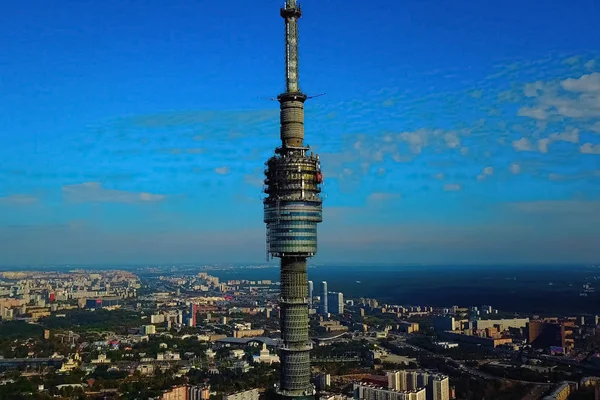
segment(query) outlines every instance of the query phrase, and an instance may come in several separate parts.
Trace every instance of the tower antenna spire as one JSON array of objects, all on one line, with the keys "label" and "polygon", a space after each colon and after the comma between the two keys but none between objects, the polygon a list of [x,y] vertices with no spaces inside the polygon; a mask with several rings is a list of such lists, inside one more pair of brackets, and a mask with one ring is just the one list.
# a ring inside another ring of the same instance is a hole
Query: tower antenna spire
[{"label": "tower antenna spire", "polygon": [[302,17],[302,12],[300,7],[296,0],[286,0],[284,6],[280,11],[281,16],[285,19],[285,38],[286,74],[286,91],[289,93],[296,93],[300,92],[299,84],[298,51],[298,20]]}]

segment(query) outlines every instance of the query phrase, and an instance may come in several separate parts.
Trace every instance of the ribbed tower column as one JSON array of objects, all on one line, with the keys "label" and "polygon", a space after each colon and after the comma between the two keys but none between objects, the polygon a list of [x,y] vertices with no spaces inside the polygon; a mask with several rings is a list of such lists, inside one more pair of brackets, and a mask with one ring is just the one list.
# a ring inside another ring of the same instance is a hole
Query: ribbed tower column
[{"label": "ribbed tower column", "polygon": [[322,180],[319,157],[309,153],[309,148],[304,145],[304,103],[307,98],[299,89],[298,58],[298,30],[297,23],[302,14],[295,0],[287,0],[285,7],[281,9],[281,15],[285,20],[286,70],[286,92],[278,96],[280,104],[280,129],[281,147],[276,148],[275,155],[266,162],[265,179],[264,221],[267,225],[267,251],[269,255],[281,258],[280,313],[281,336],[283,343],[280,349],[281,373],[278,391],[282,398],[296,400],[314,398],[315,390],[310,381],[310,352],[312,344],[309,338],[307,259],[317,252],[317,223],[322,222],[322,200],[320,195]]}]

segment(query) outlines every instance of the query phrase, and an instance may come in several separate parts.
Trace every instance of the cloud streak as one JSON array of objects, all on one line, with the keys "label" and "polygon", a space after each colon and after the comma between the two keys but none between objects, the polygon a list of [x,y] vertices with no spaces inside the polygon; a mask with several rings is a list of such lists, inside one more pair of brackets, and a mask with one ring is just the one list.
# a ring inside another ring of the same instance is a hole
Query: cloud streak
[{"label": "cloud streak", "polygon": [[77,203],[153,203],[162,201],[166,199],[165,195],[146,192],[134,192],[104,188],[99,182],[86,182],[81,184],[67,185],[63,186],[62,191],[63,199],[68,202]]},{"label": "cloud streak", "polygon": [[220,167],[216,167],[214,171],[219,175],[226,175],[230,173],[230,168],[227,166],[224,166]]},{"label": "cloud streak", "polygon": [[13,194],[4,197],[0,197],[0,204],[15,205],[29,205],[38,203],[39,199],[36,197],[26,194]]}]

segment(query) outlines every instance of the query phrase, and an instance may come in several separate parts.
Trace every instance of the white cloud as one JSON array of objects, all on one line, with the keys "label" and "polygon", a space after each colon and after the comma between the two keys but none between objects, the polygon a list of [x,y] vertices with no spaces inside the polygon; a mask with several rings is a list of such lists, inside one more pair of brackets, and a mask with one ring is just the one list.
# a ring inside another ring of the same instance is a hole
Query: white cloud
[{"label": "white cloud", "polygon": [[581,201],[573,200],[551,201],[540,200],[542,201],[508,203],[510,207],[519,211],[529,213],[552,214],[592,214],[597,216],[600,209],[600,202],[596,201]]},{"label": "white cloud", "polygon": [[224,167],[218,167],[214,169],[215,173],[219,174],[220,175],[224,175],[229,174],[230,170],[230,168],[226,166],[222,166]]},{"label": "white cloud", "polygon": [[0,197],[0,204],[26,205],[37,203],[39,199],[33,196],[25,194],[15,194],[3,197]]},{"label": "white cloud", "polygon": [[256,187],[263,187],[264,183],[262,178],[257,174],[248,174],[250,175],[245,175],[244,178],[245,183],[251,186]]},{"label": "white cloud", "polygon": [[565,80],[561,82],[561,86],[564,90],[572,92],[600,92],[600,73],[595,72],[593,73],[584,75],[577,79],[571,78]]},{"label": "white cloud", "polygon": [[522,107],[518,110],[517,115],[531,118],[539,120],[546,120],[549,116],[548,112],[544,109],[539,107],[529,107],[525,106],[527,107]]},{"label": "white cloud", "polygon": [[517,151],[534,151],[534,148],[532,144],[529,140],[528,138],[523,137],[520,139],[512,142],[512,144],[513,148]]},{"label": "white cloud", "polygon": [[144,202],[152,202],[159,201],[164,199],[164,195],[152,194],[153,193],[144,192],[140,192],[139,195],[140,200]]},{"label": "white cloud", "polygon": [[580,148],[580,152],[584,154],[600,154],[600,144],[584,143]]},{"label": "white cloud", "polygon": [[593,59],[588,61],[584,64],[584,67],[588,70],[593,70],[595,68],[596,64],[596,60]]},{"label": "white cloud", "polygon": [[594,72],[594,73],[583,75],[577,78],[569,78],[561,81],[547,82],[536,82],[524,85],[524,90],[530,95],[534,102],[533,104],[522,107],[518,110],[518,115],[542,121],[550,119],[554,117],[562,118],[585,119],[600,117],[600,73]]},{"label": "white cloud", "polygon": [[484,180],[487,176],[489,176],[493,175],[494,171],[494,168],[490,166],[483,168],[482,172],[477,177],[478,180],[480,181]]},{"label": "white cloud", "polygon": [[65,200],[71,202],[103,202],[126,203],[151,202],[156,202],[164,200],[167,196],[160,194],[154,194],[146,192],[133,192],[103,188],[99,182],[87,182],[80,184],[68,185],[62,186],[62,195]]},{"label": "white cloud", "polygon": [[414,158],[414,156],[409,155],[405,155],[398,153],[394,154],[393,154],[392,158],[395,162],[399,163],[403,163],[412,161]]},{"label": "white cloud", "polygon": [[513,163],[512,163],[509,168],[511,173],[515,174],[519,174],[521,171],[521,166],[519,164]]},{"label": "white cloud", "polygon": [[573,128],[569,130],[562,133],[554,133],[549,136],[549,139],[554,142],[555,141],[561,141],[573,143],[578,143],[579,141],[579,129]]},{"label": "white cloud", "polygon": [[450,183],[445,185],[444,185],[443,189],[445,190],[443,191],[459,191],[462,189],[461,185],[457,184]]},{"label": "white cloud", "polygon": [[399,134],[399,139],[404,142],[408,144],[410,149],[413,154],[421,154],[423,147],[427,146],[428,143],[429,131],[425,130],[420,130],[413,132],[403,132]]},{"label": "white cloud", "polygon": [[578,56],[573,56],[563,60],[563,64],[571,65],[572,66],[578,64],[580,61],[580,57]]},{"label": "white cloud", "polygon": [[590,127],[590,131],[591,130],[596,133],[600,133],[600,121],[598,121]]},{"label": "white cloud", "polygon": [[456,148],[460,146],[460,140],[456,133],[447,133],[444,135],[444,139],[448,148]]},{"label": "white cloud", "polygon": [[559,181],[574,181],[582,179],[592,178],[596,178],[600,177],[600,170],[592,170],[590,171],[582,171],[577,173],[571,174],[565,174],[551,173],[547,176],[550,180]]},{"label": "white cloud", "polygon": [[531,83],[527,83],[524,87],[524,92],[525,96],[530,97],[535,97],[539,95],[541,90],[543,90],[544,86],[543,82],[539,81],[538,81]]},{"label": "white cloud", "polygon": [[367,174],[370,170],[370,163],[366,162],[362,162],[360,165],[361,172],[364,174]]},{"label": "white cloud", "polygon": [[550,142],[550,139],[548,138],[543,138],[539,140],[538,141],[538,150],[542,153],[547,153],[548,151],[548,146]]},{"label": "white cloud", "polygon": [[[459,150],[461,143],[461,138],[470,134],[470,129],[449,130],[424,128],[412,131],[405,131],[396,133],[388,132],[371,135],[363,134],[343,135],[341,143],[332,143],[337,149],[333,151],[320,151],[320,155],[323,161],[323,165],[326,165],[329,176],[340,177],[344,176],[343,168],[352,168],[357,174],[362,171],[363,175],[374,169],[379,176],[386,171],[378,170],[379,164],[386,159],[390,159],[397,163],[404,163],[412,161],[427,149],[439,153],[454,149]],[[369,169],[365,168],[368,163]]]},{"label": "white cloud", "polygon": [[437,173],[439,174],[435,174],[434,173],[433,178],[439,180],[444,180],[445,176],[443,173]]},{"label": "white cloud", "polygon": [[579,129],[571,128],[561,133],[551,133],[548,137],[539,139],[537,143],[537,148],[539,152],[544,153],[548,153],[550,145],[556,142],[560,142],[579,143]]},{"label": "white cloud", "polygon": [[461,143],[460,135],[465,132],[447,131],[440,129],[420,129],[412,132],[403,132],[398,135],[398,140],[407,144],[413,154],[420,154],[425,147],[432,146],[439,148],[459,148]]},{"label": "white cloud", "polygon": [[483,91],[481,90],[474,90],[469,93],[470,96],[476,99],[480,99],[482,97],[483,93]]}]

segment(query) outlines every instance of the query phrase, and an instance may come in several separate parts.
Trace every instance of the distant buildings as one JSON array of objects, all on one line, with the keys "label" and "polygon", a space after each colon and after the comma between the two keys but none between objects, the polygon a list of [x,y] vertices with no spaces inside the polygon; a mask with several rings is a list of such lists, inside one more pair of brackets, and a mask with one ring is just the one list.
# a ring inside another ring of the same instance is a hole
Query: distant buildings
[{"label": "distant buildings", "polygon": [[265,343],[263,343],[259,355],[253,357],[253,361],[256,363],[264,363],[268,364],[275,363],[279,363],[280,359],[278,355],[274,354],[270,354],[270,353]]},{"label": "distant buildings", "polygon": [[571,394],[573,389],[578,385],[574,382],[565,382],[558,383],[558,386],[548,395],[543,398],[543,400],[564,400],[568,399]]},{"label": "distant buildings", "polygon": [[426,389],[424,388],[412,390],[401,391],[387,388],[368,383],[356,382],[353,384],[354,394],[354,399],[357,400],[427,400],[426,393]]},{"label": "distant buildings", "polygon": [[145,325],[141,327],[140,332],[141,330],[140,334],[144,335],[148,335],[155,334],[156,332],[156,327],[153,325]]},{"label": "distant buildings", "polygon": [[119,306],[119,302],[121,298],[112,296],[114,297],[107,297],[90,299],[86,299],[85,307],[88,309],[111,308],[115,308]]},{"label": "distant buildings", "polygon": [[509,329],[510,328],[525,328],[528,322],[529,322],[529,318],[514,318],[512,319],[477,319],[473,321],[474,328],[478,330],[483,330],[487,329],[494,328],[501,332]]},{"label": "distant buildings", "polygon": [[314,288],[313,281],[308,281],[308,296],[309,308],[310,310],[313,306],[313,295]]},{"label": "distant buildings", "polygon": [[387,372],[388,384],[388,388],[397,391],[403,391],[418,390],[421,388],[426,388],[426,400],[450,400],[450,395],[449,378],[444,375],[427,371],[419,370],[403,370],[401,371],[391,371]]},{"label": "distant buildings", "polygon": [[235,329],[233,333],[233,337],[236,338],[254,337],[258,336],[262,336],[264,333],[264,329]]},{"label": "distant buildings", "polygon": [[192,303],[191,303],[189,307],[189,315],[188,324],[190,327],[194,327],[198,324],[196,324],[197,312],[197,308],[196,304]]},{"label": "distant buildings", "polygon": [[333,321],[329,320],[331,321],[319,321],[319,329],[326,332],[337,332],[348,331],[348,327],[344,325],[341,325],[339,321]]},{"label": "distant buildings", "polygon": [[99,354],[97,358],[92,360],[91,361],[92,364],[110,364],[111,362],[111,360],[107,358],[106,354]]},{"label": "distant buildings", "polygon": [[353,386],[354,392],[354,399],[359,400],[450,400],[450,395],[449,378],[444,375],[424,370],[403,370],[399,371],[388,371],[385,377],[377,376],[364,377],[360,382],[354,382]]},{"label": "distant buildings", "polygon": [[317,389],[323,391],[327,389],[331,386],[331,375],[327,373],[322,373],[317,376],[315,380],[316,382]]},{"label": "distant buildings", "polygon": [[164,392],[162,396],[159,397],[160,400],[210,400],[210,386],[205,385],[203,386],[178,386]]},{"label": "distant buildings", "polygon": [[160,324],[164,322],[165,321],[165,317],[164,314],[155,314],[150,316],[150,323],[153,324]]},{"label": "distant buildings", "polygon": [[529,322],[527,329],[528,343],[535,348],[544,349],[561,348],[563,352],[567,352],[571,350],[573,346],[573,340],[568,337],[570,332],[566,323],[562,322],[549,322],[538,320],[533,320]]},{"label": "distant buildings", "polygon": [[188,387],[188,399],[186,400],[209,400],[210,398],[210,386],[208,385],[204,385],[202,386],[194,386]]},{"label": "distant buildings", "polygon": [[343,293],[339,292],[329,292],[327,296],[328,299],[327,304],[328,308],[328,312],[332,314],[344,314],[344,298]]},{"label": "distant buildings", "polygon": [[419,332],[419,324],[415,322],[404,321],[400,321],[397,326],[397,330],[400,332],[409,334]]},{"label": "distant buildings", "polygon": [[328,292],[327,283],[328,282],[324,281],[321,283],[320,314],[323,315],[327,315],[329,311],[328,308]]},{"label": "distant buildings", "polygon": [[478,336],[470,334],[464,333],[456,333],[447,331],[440,334],[443,337],[450,341],[484,346],[485,347],[491,347],[493,348],[510,343],[512,343],[512,338],[493,338],[482,336]]},{"label": "distant buildings", "polygon": [[156,360],[161,361],[177,361],[181,359],[179,353],[170,351],[167,351],[163,352],[157,353]]}]

